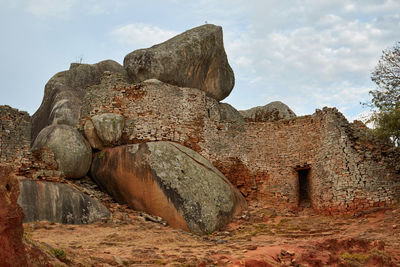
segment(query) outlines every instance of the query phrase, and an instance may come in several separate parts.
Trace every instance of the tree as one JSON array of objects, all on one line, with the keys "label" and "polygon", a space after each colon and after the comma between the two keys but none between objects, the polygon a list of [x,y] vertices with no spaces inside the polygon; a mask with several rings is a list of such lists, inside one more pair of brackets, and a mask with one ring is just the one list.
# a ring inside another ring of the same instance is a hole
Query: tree
[{"label": "tree", "polygon": [[399,144],[400,138],[400,41],[393,48],[384,50],[380,59],[371,76],[372,81],[376,83],[377,89],[369,92],[372,96],[372,101],[366,104],[373,108],[373,114],[369,121],[373,123],[375,127],[374,131],[378,136],[391,139],[395,144]]}]

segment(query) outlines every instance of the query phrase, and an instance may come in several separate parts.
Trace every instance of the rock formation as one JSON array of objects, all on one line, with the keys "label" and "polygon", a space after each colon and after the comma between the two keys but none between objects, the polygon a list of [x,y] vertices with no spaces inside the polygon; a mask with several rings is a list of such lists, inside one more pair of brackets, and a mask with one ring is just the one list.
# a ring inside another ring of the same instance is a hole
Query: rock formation
[{"label": "rock formation", "polygon": [[223,44],[222,28],[211,24],[207,24],[187,31],[161,44],[155,45],[150,48],[137,50],[127,55],[124,60],[124,66],[127,70],[128,74],[135,83],[154,78],[164,82],[182,87],[188,87],[197,88],[206,92],[208,96],[212,97],[219,101],[227,97],[233,88],[234,84],[234,73],[229,65]]},{"label": "rock formation", "polygon": [[295,113],[285,104],[279,101],[275,101],[263,106],[259,106],[246,110],[239,111],[245,120],[251,122],[262,122],[275,121],[283,119],[290,119],[296,117]]},{"label": "rock formation", "polygon": [[238,111],[233,107],[229,104],[225,103],[219,103],[220,120],[224,122],[233,122],[231,123],[240,122],[244,122],[244,118],[242,116],[239,111]]},{"label": "rock formation", "polygon": [[12,173],[12,168],[4,165],[0,165],[0,240],[0,266],[27,266],[26,254],[23,242],[22,243],[23,229],[22,224],[24,216],[22,210],[17,204],[17,200],[19,192],[18,181]]},{"label": "rock formation", "polygon": [[32,117],[32,143],[41,130],[47,126],[52,125],[63,124],[71,126],[76,126],[79,120],[81,105],[81,99],[84,94],[86,87],[100,83],[103,72],[119,73],[126,78],[126,71],[121,65],[114,61],[110,60],[106,60],[95,64],[71,64],[70,70],[57,73],[48,82],[45,87],[44,97],[41,105]]},{"label": "rock formation", "polygon": [[114,145],[120,140],[124,126],[124,118],[121,114],[105,113],[98,115],[92,117],[91,120],[93,123],[96,134],[105,146]]},{"label": "rock formation", "polygon": [[[92,177],[119,201],[128,203],[133,207],[164,217],[171,225],[198,233],[206,233],[219,228],[245,205],[241,195],[226,181],[229,180],[249,201],[262,201],[278,208],[296,210],[306,199],[314,210],[331,214],[353,212],[398,203],[400,196],[400,153],[392,145],[369,137],[366,130],[348,122],[336,109],[323,108],[311,115],[298,117],[282,102],[273,102],[265,106],[239,112],[228,104],[217,102],[229,94],[233,86],[234,78],[223,48],[221,27],[205,25],[186,32],[152,48],[135,51],[125,57],[124,67],[113,61],[106,61],[95,64],[72,64],[69,70],[57,74],[47,83],[42,104],[29,123],[29,115],[7,108],[0,107],[1,139],[1,159],[13,163],[18,175],[33,179],[61,176],[79,178],[87,175],[90,164]],[[194,193],[187,197],[187,192],[203,192],[201,197]],[[90,155],[97,152],[92,163]]]},{"label": "rock formation", "polygon": [[246,202],[241,195],[220,172],[205,159],[192,150],[178,144],[170,142],[152,142],[140,144],[122,146],[104,150],[96,154],[92,165],[91,172],[93,178],[99,184],[117,200],[122,203],[128,203],[132,208],[150,213],[161,217],[167,221],[171,226],[200,234],[210,233],[220,228],[230,221],[234,215],[238,215],[246,206]]},{"label": "rock formation", "polygon": [[0,266],[10,267],[17,266],[50,266],[52,262],[49,262],[48,256],[32,244],[25,243],[23,239],[24,230],[22,222],[23,224],[24,215],[21,208],[17,203],[19,192],[19,184],[17,179],[13,172],[13,167],[10,165],[0,164]]},{"label": "rock formation", "polygon": [[32,146],[32,150],[35,151],[45,148],[49,149],[54,153],[55,159],[58,165],[58,169],[64,173],[67,178],[80,178],[85,176],[89,170],[92,158],[92,152],[89,144],[77,130],[67,125],[53,125],[45,128],[40,132]]},{"label": "rock formation", "polygon": [[20,179],[20,195],[18,199],[18,203],[23,209],[25,216],[25,222],[42,221],[46,221],[58,223],[73,224],[88,224],[102,219],[106,219],[110,217],[110,213],[101,203],[67,184],[63,184],[48,182],[37,181],[26,179]]}]

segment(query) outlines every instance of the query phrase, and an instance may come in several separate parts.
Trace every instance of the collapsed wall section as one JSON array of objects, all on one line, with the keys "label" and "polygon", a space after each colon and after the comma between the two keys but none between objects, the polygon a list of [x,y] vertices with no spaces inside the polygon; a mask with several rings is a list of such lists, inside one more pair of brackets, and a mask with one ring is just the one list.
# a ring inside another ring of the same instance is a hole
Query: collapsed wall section
[{"label": "collapsed wall section", "polygon": [[[400,165],[399,161],[400,156],[398,149],[373,138],[367,131],[366,127],[348,123],[344,116],[335,109],[326,108],[309,116],[304,116],[291,119],[268,123],[247,123],[235,128],[232,124],[224,124],[218,134],[206,134],[205,145],[209,152],[207,156],[241,191],[249,199],[255,199],[280,208],[297,209],[302,201],[302,175],[306,175],[307,181],[305,185],[310,203],[314,209],[324,213],[334,214],[351,212],[390,205],[400,201]],[[217,140],[221,143],[216,146]]]},{"label": "collapsed wall section", "polygon": [[327,109],[323,116],[324,124],[321,130],[321,141],[314,169],[314,189],[317,193],[315,197],[321,200],[314,203],[314,208],[326,213],[337,213],[361,210],[393,204],[400,200],[400,175],[399,152],[397,148],[373,137],[362,123],[348,123],[344,116],[335,109]]}]

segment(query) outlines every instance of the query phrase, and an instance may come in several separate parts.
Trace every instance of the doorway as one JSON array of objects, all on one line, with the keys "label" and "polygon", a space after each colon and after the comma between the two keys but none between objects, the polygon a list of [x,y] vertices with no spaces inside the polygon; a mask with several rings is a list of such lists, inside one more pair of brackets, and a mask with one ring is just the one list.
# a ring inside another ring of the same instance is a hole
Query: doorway
[{"label": "doorway", "polygon": [[309,179],[310,174],[310,170],[311,169],[308,168],[304,169],[299,169],[297,170],[299,182],[299,207],[303,208],[307,208],[311,207],[310,187],[310,177]]}]

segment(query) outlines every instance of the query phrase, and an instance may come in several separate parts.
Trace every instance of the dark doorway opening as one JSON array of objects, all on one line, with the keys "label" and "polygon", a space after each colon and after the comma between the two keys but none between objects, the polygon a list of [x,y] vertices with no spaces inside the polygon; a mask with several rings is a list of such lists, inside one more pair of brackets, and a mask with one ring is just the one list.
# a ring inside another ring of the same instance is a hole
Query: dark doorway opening
[{"label": "dark doorway opening", "polygon": [[309,177],[310,169],[299,169],[301,170],[297,170],[298,174],[299,182],[299,207],[306,208],[311,207],[310,188],[310,181]]}]

